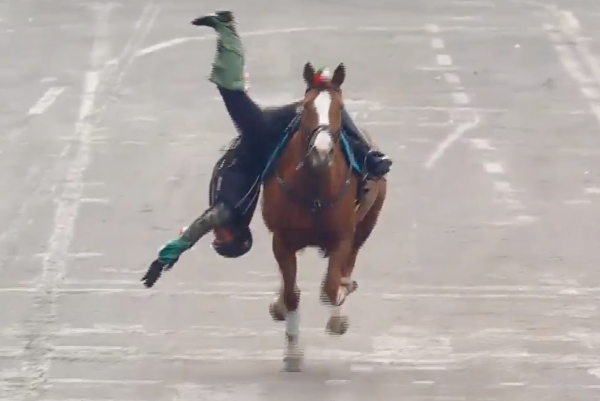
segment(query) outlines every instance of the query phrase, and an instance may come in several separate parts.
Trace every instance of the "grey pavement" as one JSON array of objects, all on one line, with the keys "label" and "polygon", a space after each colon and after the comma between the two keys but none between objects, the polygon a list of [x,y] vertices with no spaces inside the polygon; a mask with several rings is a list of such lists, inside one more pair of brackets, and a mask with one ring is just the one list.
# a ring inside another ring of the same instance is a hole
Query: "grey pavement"
[{"label": "grey pavement", "polygon": [[[209,1],[95,2],[7,0],[0,2],[0,130],[0,400],[155,401],[377,400],[434,401],[587,401],[600,398],[600,222],[600,5],[597,1],[443,0],[359,0]],[[270,320],[267,307],[280,280],[259,213],[252,224],[256,239],[252,253],[238,260],[221,259],[204,239],[149,291],[138,281],[159,247],[206,207],[208,176],[220,150],[235,133],[208,77],[215,45],[214,34],[188,25],[199,14],[230,7],[237,13],[247,49],[252,94],[261,104],[272,105],[300,97],[304,62],[334,66],[343,61],[348,69],[344,95],[349,109],[395,162],[382,219],[360,256],[355,277],[361,288],[347,301],[351,327],[345,337],[331,338],[324,333],[328,311],[318,303],[318,285],[326,263],[309,250],[300,256],[301,334],[307,357],[303,373],[281,373],[283,326]]]}]

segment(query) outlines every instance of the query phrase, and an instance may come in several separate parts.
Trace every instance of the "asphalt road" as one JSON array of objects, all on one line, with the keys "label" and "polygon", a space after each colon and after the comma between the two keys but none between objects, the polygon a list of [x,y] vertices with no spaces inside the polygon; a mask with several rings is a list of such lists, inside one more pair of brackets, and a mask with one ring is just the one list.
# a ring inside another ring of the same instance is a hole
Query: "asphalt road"
[{"label": "asphalt road", "polygon": [[[72,1],[6,0],[0,2],[0,291],[0,395],[2,401],[197,401],[337,400],[418,401],[589,401],[600,397],[600,246],[600,2],[588,0],[549,2],[494,0],[371,0],[206,1],[201,4],[192,0],[80,4]],[[302,95],[302,66],[308,59],[316,65],[348,65],[345,95],[347,106],[395,162],[382,219],[359,258],[356,274],[361,289],[348,300],[351,329],[343,338],[329,338],[324,331],[328,311],[318,303],[318,286],[325,264],[312,250],[300,256],[302,339],[307,353],[303,373],[280,373],[284,328],[270,320],[268,306],[279,277],[260,215],[254,220],[255,249],[241,260],[225,260],[215,255],[205,239],[150,291],[138,282],[159,246],[205,208],[210,167],[235,132],[213,86],[206,80],[214,53],[214,34],[187,24],[200,14],[229,6],[237,13],[247,48],[253,96],[265,106],[287,101]]]}]

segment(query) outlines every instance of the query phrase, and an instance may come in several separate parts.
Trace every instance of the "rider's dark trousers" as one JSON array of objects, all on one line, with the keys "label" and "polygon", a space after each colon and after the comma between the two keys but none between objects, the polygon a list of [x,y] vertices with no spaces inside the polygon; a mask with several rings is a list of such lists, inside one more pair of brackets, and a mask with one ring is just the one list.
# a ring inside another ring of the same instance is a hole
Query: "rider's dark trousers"
[{"label": "rider's dark trousers", "polygon": [[242,164],[238,164],[235,158],[235,153],[236,149],[230,148],[226,152],[219,160],[215,166],[212,173],[209,190],[209,203],[211,207],[218,203],[224,203],[233,213],[233,220],[228,224],[231,228],[249,226],[252,219],[258,202],[260,191],[260,173],[254,173],[245,168]]},{"label": "rider's dark trousers", "polygon": [[365,135],[361,134],[362,131],[357,127],[352,118],[344,106],[342,110],[342,126],[347,135],[346,136],[354,153],[357,162],[361,165],[363,164],[371,148],[370,140]]},{"label": "rider's dark trousers", "polygon": [[235,219],[234,225],[249,225],[253,217],[258,201],[260,190],[260,176],[268,159],[281,138],[286,127],[295,115],[296,105],[291,105],[274,108],[262,109],[243,91],[234,91],[219,87],[218,88],[231,119],[239,132],[239,136],[232,146],[219,160],[215,166],[211,180],[209,194],[211,207],[220,201],[234,211]]},{"label": "rider's dark trousers", "polygon": [[301,102],[296,102],[277,107],[269,107],[262,109],[250,98],[246,92],[238,91],[234,91],[219,87],[219,91],[222,97],[228,112],[243,140],[247,140],[247,145],[259,147],[259,149],[254,149],[266,154],[265,162],[281,138],[285,129],[295,116],[297,107]]}]

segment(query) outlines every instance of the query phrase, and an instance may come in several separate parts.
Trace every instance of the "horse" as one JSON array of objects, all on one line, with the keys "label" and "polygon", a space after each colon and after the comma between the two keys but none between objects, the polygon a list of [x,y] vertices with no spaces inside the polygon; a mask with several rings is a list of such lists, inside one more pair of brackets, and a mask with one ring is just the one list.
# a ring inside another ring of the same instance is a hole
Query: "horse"
[{"label": "horse", "polygon": [[[343,335],[349,327],[348,317],[342,314],[341,307],[348,295],[357,290],[358,285],[351,277],[359,251],[369,237],[375,226],[386,197],[386,180],[365,180],[353,171],[351,154],[344,142],[341,113],[344,102],[341,89],[346,73],[345,64],[339,64],[332,75],[327,72],[317,73],[309,61],[304,67],[303,76],[307,89],[297,115],[298,120],[296,132],[291,133],[275,164],[273,173],[263,181],[262,213],[265,224],[272,236],[272,251],[279,267],[282,283],[276,298],[268,307],[274,321],[285,321],[286,326],[284,358],[284,371],[299,371],[303,358],[303,353],[299,343],[299,313],[300,290],[297,285],[297,253],[308,247],[319,247],[322,256],[328,258],[328,267],[321,285],[321,301],[331,307],[331,315],[325,328],[331,335]],[[364,197],[357,195],[366,190]]]}]

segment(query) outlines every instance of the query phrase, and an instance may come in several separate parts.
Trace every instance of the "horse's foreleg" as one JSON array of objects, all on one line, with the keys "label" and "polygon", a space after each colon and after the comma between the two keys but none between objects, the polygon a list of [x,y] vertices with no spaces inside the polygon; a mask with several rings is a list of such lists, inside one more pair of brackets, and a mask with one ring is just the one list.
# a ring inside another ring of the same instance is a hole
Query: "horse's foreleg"
[{"label": "horse's foreleg", "polygon": [[296,284],[297,270],[297,262],[295,252],[289,249],[276,233],[273,237],[273,252],[278,264],[282,278],[282,285],[283,289],[282,294],[286,312],[285,319],[286,324],[284,360],[284,371],[299,371],[303,357],[303,353],[299,343],[299,314],[298,310],[300,297],[300,292]]},{"label": "horse's foreleg", "polygon": [[[284,294],[284,289],[283,278],[276,294],[274,299],[271,303],[269,307],[269,311],[271,316],[273,320],[277,322],[284,322],[288,311],[285,303]],[[296,283],[294,291],[300,296],[300,292],[299,288]]]},{"label": "horse's foreleg", "polygon": [[340,242],[339,246],[330,255],[327,273],[323,285],[322,292],[328,300],[331,308],[331,315],[325,329],[331,334],[343,335],[349,327],[348,317],[342,314],[342,305],[352,290],[345,283],[344,270],[352,252],[352,238],[348,238]]},{"label": "horse's foreleg", "polygon": [[284,291],[283,280],[282,280],[279,288],[275,296],[274,300],[270,303],[269,308],[269,312],[272,318],[276,322],[281,322],[285,321],[285,318],[287,314],[287,309],[285,305],[284,296]]}]

